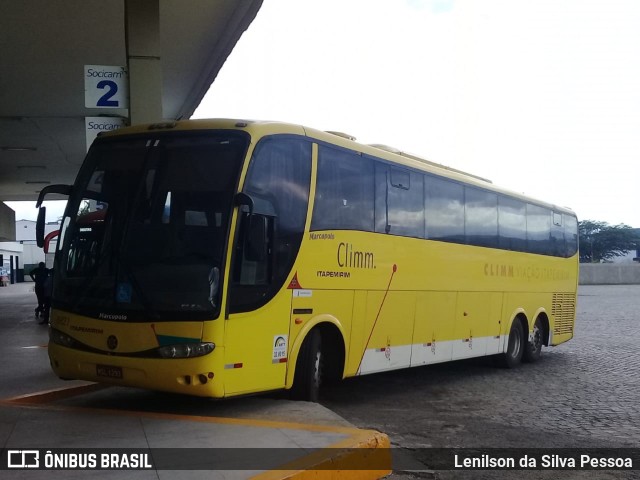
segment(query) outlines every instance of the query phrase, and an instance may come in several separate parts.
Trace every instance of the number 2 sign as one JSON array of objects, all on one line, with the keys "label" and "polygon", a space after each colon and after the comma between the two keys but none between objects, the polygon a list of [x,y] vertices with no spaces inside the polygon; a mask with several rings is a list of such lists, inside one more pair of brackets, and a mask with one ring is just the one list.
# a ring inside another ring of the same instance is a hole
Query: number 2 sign
[{"label": "number 2 sign", "polygon": [[123,109],[128,108],[128,79],[126,67],[119,66],[85,65],[84,70],[85,98],[85,108],[118,108]]}]

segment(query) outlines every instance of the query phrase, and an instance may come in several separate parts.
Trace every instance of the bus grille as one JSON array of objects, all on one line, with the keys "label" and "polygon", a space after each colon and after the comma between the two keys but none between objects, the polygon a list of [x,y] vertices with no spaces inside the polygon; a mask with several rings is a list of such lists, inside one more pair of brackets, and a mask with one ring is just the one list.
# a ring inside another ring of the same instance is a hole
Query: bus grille
[{"label": "bus grille", "polygon": [[572,293],[554,293],[552,303],[552,314],[555,318],[554,331],[554,335],[563,334],[568,334],[573,333],[573,329],[575,317],[576,294]]}]

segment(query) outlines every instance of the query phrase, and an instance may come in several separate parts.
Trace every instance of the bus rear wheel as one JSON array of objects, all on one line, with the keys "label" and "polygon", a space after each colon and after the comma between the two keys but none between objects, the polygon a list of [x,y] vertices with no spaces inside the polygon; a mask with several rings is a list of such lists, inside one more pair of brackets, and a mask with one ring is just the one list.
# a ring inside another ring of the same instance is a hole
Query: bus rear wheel
[{"label": "bus rear wheel", "polygon": [[539,318],[535,321],[531,338],[527,342],[523,354],[523,361],[531,363],[537,361],[541,357],[541,353],[543,342],[543,328],[541,320]]},{"label": "bus rear wheel", "polygon": [[323,358],[321,346],[322,346],[322,338],[319,330],[316,329],[311,331],[305,339],[301,347],[296,366],[293,386],[291,390],[291,398],[295,400],[301,400],[317,402],[319,398],[319,393],[322,377]]},{"label": "bus rear wheel", "polygon": [[502,356],[502,364],[507,368],[513,368],[520,364],[523,356],[525,340],[524,333],[524,329],[520,320],[517,317],[513,322],[509,334],[507,351]]}]

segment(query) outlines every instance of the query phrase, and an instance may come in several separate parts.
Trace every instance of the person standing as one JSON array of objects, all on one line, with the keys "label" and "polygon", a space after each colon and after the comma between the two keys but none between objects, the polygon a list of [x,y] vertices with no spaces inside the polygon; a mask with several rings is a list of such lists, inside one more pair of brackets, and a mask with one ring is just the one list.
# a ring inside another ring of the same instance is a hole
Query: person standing
[{"label": "person standing", "polygon": [[41,320],[39,323],[44,325],[49,323],[49,318],[51,305],[53,285],[53,270],[48,270],[43,286],[43,293],[42,291],[43,299],[43,309],[41,312]]},{"label": "person standing", "polygon": [[44,304],[45,300],[44,289],[45,283],[49,274],[44,262],[40,262],[37,268],[33,269],[29,274],[31,278],[35,284],[35,292],[37,299],[38,305],[35,311],[35,315],[37,319],[40,315],[44,313]]}]

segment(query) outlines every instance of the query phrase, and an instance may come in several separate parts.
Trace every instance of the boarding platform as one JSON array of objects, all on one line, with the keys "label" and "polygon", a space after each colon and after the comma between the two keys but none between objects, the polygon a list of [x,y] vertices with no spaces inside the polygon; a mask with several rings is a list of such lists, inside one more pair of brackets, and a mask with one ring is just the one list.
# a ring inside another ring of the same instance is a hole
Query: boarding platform
[{"label": "boarding platform", "polygon": [[19,283],[0,288],[0,360],[3,366],[0,381],[0,441],[2,449],[2,479],[65,478],[86,478],[87,470],[97,470],[90,474],[112,479],[269,479],[344,478],[376,479],[391,473],[389,437],[379,432],[357,428],[320,404],[290,401],[283,395],[268,395],[225,400],[206,399],[77,381],[61,381],[49,369],[47,352],[48,328],[34,317],[35,299],[32,283]]}]

